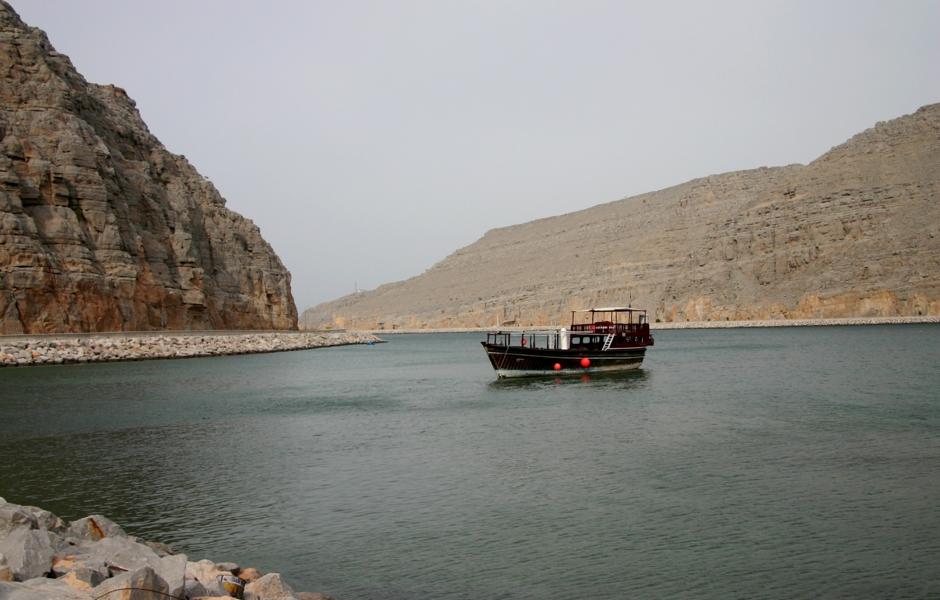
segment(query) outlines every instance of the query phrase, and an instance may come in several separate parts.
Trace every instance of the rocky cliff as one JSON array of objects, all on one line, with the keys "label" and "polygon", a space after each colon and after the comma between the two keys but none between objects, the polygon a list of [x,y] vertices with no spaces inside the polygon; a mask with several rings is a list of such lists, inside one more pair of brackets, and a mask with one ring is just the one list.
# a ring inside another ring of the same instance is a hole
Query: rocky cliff
[{"label": "rocky cliff", "polygon": [[133,102],[121,88],[87,83],[65,56],[56,52],[42,31],[26,26],[8,4],[0,0],[0,333],[175,329],[295,329],[297,316],[290,289],[290,275],[253,223],[228,209],[218,191],[181,156],[171,154],[148,130]]},{"label": "rocky cliff", "polygon": [[318,306],[303,313],[302,326],[328,325],[366,328],[491,326],[513,320],[523,325],[566,322],[568,310],[589,306],[631,303],[652,310],[652,320],[685,321],[940,315],[940,103],[866,130],[807,165],[766,168],[715,175],[573,213],[491,231],[476,242],[455,252],[420,276]]}]

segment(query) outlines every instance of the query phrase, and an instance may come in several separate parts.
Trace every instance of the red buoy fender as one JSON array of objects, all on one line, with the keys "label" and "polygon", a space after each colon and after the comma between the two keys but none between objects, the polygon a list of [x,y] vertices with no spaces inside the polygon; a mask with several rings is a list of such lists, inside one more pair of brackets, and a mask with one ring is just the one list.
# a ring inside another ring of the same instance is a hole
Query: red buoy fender
[{"label": "red buoy fender", "polygon": [[591,362],[589,358],[585,357],[581,359],[580,363],[583,368],[587,368],[590,366]]}]

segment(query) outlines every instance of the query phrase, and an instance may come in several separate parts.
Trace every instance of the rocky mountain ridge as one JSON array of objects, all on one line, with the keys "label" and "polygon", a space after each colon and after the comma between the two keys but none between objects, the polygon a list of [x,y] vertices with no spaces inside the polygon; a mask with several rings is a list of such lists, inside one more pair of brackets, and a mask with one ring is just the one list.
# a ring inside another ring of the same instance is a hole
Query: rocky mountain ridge
[{"label": "rocky mountain ridge", "polygon": [[67,56],[57,53],[41,30],[25,25],[9,4],[0,0],[0,333],[74,332],[171,329],[296,329],[297,313],[290,290],[290,275],[255,224],[226,208],[223,197],[184,157],[169,153],[143,122],[132,99],[119,86],[90,84],[77,72]]},{"label": "rocky mountain ridge", "polygon": [[300,323],[305,327],[396,328],[485,327],[513,321],[519,325],[565,323],[570,310],[592,306],[628,303],[651,310],[651,318],[664,322],[937,315],[940,309],[940,103],[865,130],[807,165],[754,169],[704,177],[668,188],[562,215],[489,231],[479,241],[460,249],[419,276],[325,303],[304,312]]}]

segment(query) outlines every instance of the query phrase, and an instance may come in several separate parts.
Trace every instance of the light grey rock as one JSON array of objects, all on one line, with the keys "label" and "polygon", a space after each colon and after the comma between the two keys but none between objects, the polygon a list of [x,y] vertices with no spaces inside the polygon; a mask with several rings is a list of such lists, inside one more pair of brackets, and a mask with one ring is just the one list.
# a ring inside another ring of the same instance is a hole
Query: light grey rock
[{"label": "light grey rock", "polygon": [[26,526],[20,526],[7,534],[5,538],[0,541],[0,553],[4,554],[8,565],[12,571],[15,579],[19,581],[23,581],[44,575],[51,570],[54,552],[49,536],[50,534],[44,530],[30,529]]},{"label": "light grey rock", "polygon": [[262,577],[262,573],[257,569],[253,567],[245,567],[240,569],[237,575],[247,583],[250,583]]},{"label": "light grey rock", "polygon": [[61,580],[45,578],[36,578],[20,583],[0,582],[0,599],[5,600],[92,600],[92,595],[73,589],[65,582]]},{"label": "light grey rock", "polygon": [[160,542],[156,542],[144,540],[137,538],[133,538],[137,541],[146,545],[154,551],[157,555],[162,557],[167,556],[173,555],[174,553],[171,548],[167,545]]},{"label": "light grey rock", "polygon": [[155,568],[161,559],[154,551],[147,546],[133,541],[125,537],[107,537],[97,542],[80,546],[81,553],[76,556],[85,561],[101,561],[108,565],[113,574],[128,571],[133,571],[144,566]]},{"label": "light grey rock", "polygon": [[193,579],[186,579],[184,589],[184,598],[197,598],[216,595],[215,592],[211,592],[201,583],[197,580]]},{"label": "light grey rock", "polygon": [[92,587],[96,586],[111,576],[108,566],[103,559],[70,554],[62,556],[56,556],[53,561],[52,570],[53,575],[57,578],[69,577],[74,580],[83,582]]},{"label": "light grey rock", "polygon": [[[105,581],[108,577],[108,573],[107,569],[97,569],[86,567],[80,567],[70,571],[61,577],[73,582],[79,582],[86,585],[90,588],[96,587]],[[73,587],[77,587],[75,584]]]},{"label": "light grey rock", "polygon": [[2,554],[0,554],[0,582],[4,581],[9,582],[13,581],[13,573],[11,568],[7,564],[5,556]]},{"label": "light grey rock", "polygon": [[186,571],[188,562],[185,554],[161,557],[156,564],[151,565],[154,570],[167,584],[170,594],[175,597],[181,597],[185,590],[186,576]]},{"label": "light grey rock", "polygon": [[67,536],[85,540],[97,541],[107,537],[127,537],[127,535],[120,526],[103,516],[99,515],[92,515],[72,522],[69,526],[66,532]]},{"label": "light grey rock", "polygon": [[8,503],[4,503],[0,505],[0,538],[4,537],[15,529],[24,527],[31,528],[36,528],[37,524],[35,518],[21,506]]},{"label": "light grey rock", "polygon": [[333,597],[326,594],[314,592],[299,592],[295,594],[297,600],[336,600]]},{"label": "light grey rock", "polygon": [[[203,584],[208,589],[215,589],[217,585],[217,579],[219,575],[227,574],[231,574],[231,572],[218,569],[213,561],[204,559],[196,562],[188,562],[186,566],[186,574],[187,578],[196,580]],[[222,591],[219,586],[218,591]]]},{"label": "light grey rock", "polygon": [[247,585],[245,588],[244,600],[297,600],[292,588],[284,582],[279,573],[270,573]]},{"label": "light grey rock", "polygon": [[106,581],[94,589],[93,593],[95,598],[105,597],[109,600],[166,600],[169,593],[168,584],[150,567],[143,567],[134,571],[117,576]]},{"label": "light grey rock", "polygon": [[240,568],[238,564],[233,562],[220,562],[215,564],[216,568],[221,571],[227,571],[231,573],[235,574]]},{"label": "light grey rock", "polygon": [[43,528],[51,532],[60,533],[66,529],[66,523],[61,519],[49,511],[33,506],[24,506],[20,508],[31,515],[39,528]]}]

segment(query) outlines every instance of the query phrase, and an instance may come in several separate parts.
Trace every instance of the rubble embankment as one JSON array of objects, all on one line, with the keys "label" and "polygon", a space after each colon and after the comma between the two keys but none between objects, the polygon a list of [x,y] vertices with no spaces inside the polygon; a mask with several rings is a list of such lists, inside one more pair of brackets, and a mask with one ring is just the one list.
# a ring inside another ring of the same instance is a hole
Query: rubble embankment
[{"label": "rubble embankment", "polygon": [[67,523],[50,512],[40,508],[9,503],[0,497],[0,598],[20,600],[164,600],[168,598],[195,600],[223,599],[234,597],[246,600],[333,600],[322,593],[296,592],[276,573],[263,574],[257,569],[228,562],[219,563],[208,560],[190,561],[186,555],[174,553],[164,544],[145,541],[125,533],[119,525],[100,515],[93,515]]},{"label": "rubble embankment", "polygon": [[355,344],[368,344],[381,342],[380,338],[367,333],[355,332],[176,332],[142,333],[0,336],[0,366],[20,366],[197,357],[287,351]]},{"label": "rubble embankment", "polygon": [[[744,328],[801,327],[880,325],[913,324],[940,324],[940,315],[929,316],[863,317],[834,318],[790,319],[719,321],[696,321],[654,322],[649,325],[652,330],[684,329],[721,329]],[[439,328],[411,329],[402,328],[388,329],[359,330],[363,332],[382,335],[401,334],[446,333],[474,333],[491,331],[518,332],[548,329],[556,329],[562,326],[557,324],[543,325],[506,325],[489,327]]]},{"label": "rubble embankment", "polygon": [[651,324],[651,329],[703,329],[736,328],[798,327],[841,326],[916,324],[933,323],[940,323],[940,316],[925,316],[905,317],[899,316],[897,317],[860,317],[838,318],[790,319],[731,321],[699,321],[656,323]]}]

